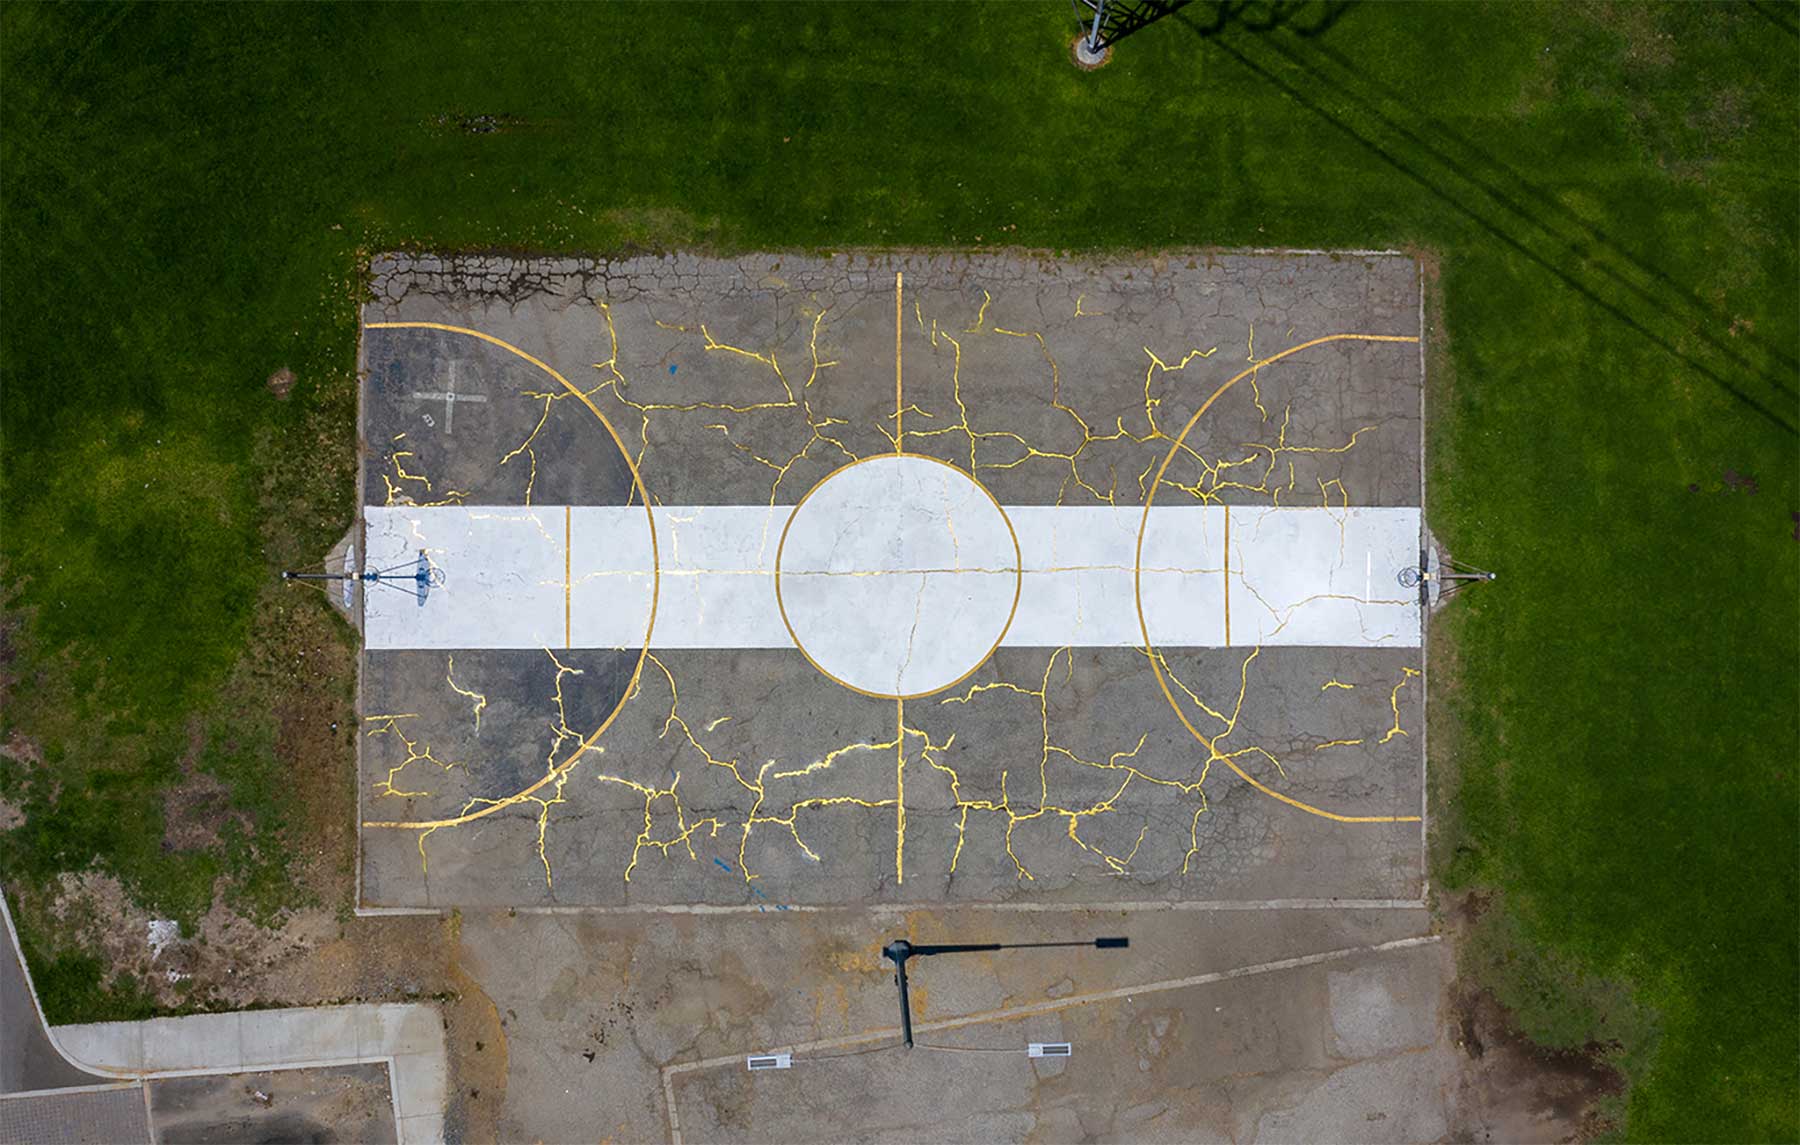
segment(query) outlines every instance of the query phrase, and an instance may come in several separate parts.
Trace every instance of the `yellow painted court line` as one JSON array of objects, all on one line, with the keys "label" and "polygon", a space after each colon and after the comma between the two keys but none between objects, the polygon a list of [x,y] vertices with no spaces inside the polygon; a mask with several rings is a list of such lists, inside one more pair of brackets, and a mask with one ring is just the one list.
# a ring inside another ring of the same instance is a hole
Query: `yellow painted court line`
[{"label": "yellow painted court line", "polygon": [[572,647],[572,506],[565,505],[565,641],[563,646],[566,650]]},{"label": "yellow painted court line", "polygon": [[[1014,596],[1007,620],[994,644],[985,655],[957,679],[943,686],[905,696],[863,689],[835,675],[813,657],[795,629],[785,606],[783,562],[790,530],[813,495],[845,470],[895,456],[890,454],[875,454],[852,461],[824,477],[807,491],[789,514],[778,541],[773,579],[778,612],[794,646],[814,669],[843,688],[876,699],[917,699],[955,687],[979,670],[996,652],[1016,618],[1022,593],[1023,558],[1016,531],[1004,508],[987,487],[978,481],[974,483],[987,497],[1006,526],[1014,549],[1015,565],[1010,569],[995,569],[1000,573],[1011,572],[1014,577]],[[971,475],[953,464],[922,453],[915,460],[945,467],[967,477]],[[967,568],[949,571],[972,571]]]},{"label": "yellow painted court line", "polygon": [[904,868],[903,857],[905,837],[906,815],[904,792],[905,732],[904,698],[896,698],[897,723],[896,798],[897,814],[895,862],[897,883],[904,883]]},{"label": "yellow painted court line", "polygon": [[895,280],[895,331],[896,367],[895,390],[896,423],[895,434],[896,454],[904,453],[903,434],[903,408],[902,358],[901,347],[903,283],[903,273],[897,270]]},{"label": "yellow painted court line", "polygon": [[1228,503],[1224,506],[1223,573],[1224,599],[1224,647],[1231,647],[1230,626],[1230,598],[1229,588],[1230,582],[1229,545],[1230,521]]},{"label": "yellow painted court line", "polygon": [[1177,717],[1197,742],[1208,749],[1209,759],[1217,759],[1254,789],[1298,810],[1336,822],[1353,823],[1408,823],[1421,821],[1422,816],[1348,816],[1318,808],[1265,785],[1214,746],[1214,742],[1199,731],[1174,696],[1150,638],[1142,593],[1143,547],[1154,500],[1166,474],[1189,434],[1215,402],[1243,379],[1283,359],[1316,346],[1337,342],[1396,343],[1418,344],[1418,336],[1344,333],[1315,338],[1287,348],[1257,362],[1223,382],[1204,400],[1175,437],[1147,491],[1138,532],[1134,565],[1134,600],[1145,650],[1160,688]]},{"label": "yellow painted court line", "polygon": [[636,465],[619,434],[590,397],[549,364],[503,339],[472,328],[427,321],[368,322],[363,329],[429,329],[473,337],[514,355],[547,374],[590,411],[605,429],[624,459],[637,494],[642,497],[650,533],[652,568],[651,608],[644,639],[633,673],[619,700],[600,726],[560,763],[548,769],[542,777],[520,791],[449,818],[414,821],[363,821],[364,828],[418,829],[424,831],[459,826],[535,798],[538,790],[560,781],[593,746],[616,719],[635,690],[648,654],[660,596],[660,560],[651,498]]}]

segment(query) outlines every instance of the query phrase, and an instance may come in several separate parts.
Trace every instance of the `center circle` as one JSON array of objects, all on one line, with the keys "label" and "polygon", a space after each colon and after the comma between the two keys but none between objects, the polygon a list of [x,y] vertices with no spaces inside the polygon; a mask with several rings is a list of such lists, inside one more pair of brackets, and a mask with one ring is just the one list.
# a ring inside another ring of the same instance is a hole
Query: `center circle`
[{"label": "center circle", "polygon": [[964,471],[948,463],[920,455],[884,455],[853,462],[828,475],[802,497],[784,527],[776,555],[775,588],[778,607],[796,646],[815,668],[844,687],[878,698],[910,699],[938,692],[967,678],[993,654],[1013,620],[1022,586],[1021,553],[1010,521],[991,493]]}]

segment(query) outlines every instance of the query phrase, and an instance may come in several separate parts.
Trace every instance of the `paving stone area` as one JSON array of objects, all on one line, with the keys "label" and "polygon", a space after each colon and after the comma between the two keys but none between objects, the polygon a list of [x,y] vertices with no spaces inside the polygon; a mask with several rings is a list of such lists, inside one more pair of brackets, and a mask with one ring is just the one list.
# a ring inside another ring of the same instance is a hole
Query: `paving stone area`
[{"label": "paving stone area", "polygon": [[135,1145],[152,1141],[141,1087],[133,1084],[103,1088],[30,1092],[0,1097],[0,1140],[38,1145]]}]

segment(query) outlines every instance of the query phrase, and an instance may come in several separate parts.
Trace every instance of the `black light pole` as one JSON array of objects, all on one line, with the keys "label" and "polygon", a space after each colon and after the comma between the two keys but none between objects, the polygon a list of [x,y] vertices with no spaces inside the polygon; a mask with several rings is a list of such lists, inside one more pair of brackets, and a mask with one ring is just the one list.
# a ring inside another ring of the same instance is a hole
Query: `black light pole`
[{"label": "black light pole", "polygon": [[899,991],[904,1045],[910,1049],[914,1046],[911,1017],[906,963],[909,958],[954,953],[995,951],[1008,949],[1077,947],[1104,949],[1121,949],[1129,947],[1128,937],[1104,937],[1088,941],[1041,942],[1025,943],[935,944],[915,945],[904,939],[895,940],[882,949],[883,956],[895,963],[897,970],[896,979]]}]

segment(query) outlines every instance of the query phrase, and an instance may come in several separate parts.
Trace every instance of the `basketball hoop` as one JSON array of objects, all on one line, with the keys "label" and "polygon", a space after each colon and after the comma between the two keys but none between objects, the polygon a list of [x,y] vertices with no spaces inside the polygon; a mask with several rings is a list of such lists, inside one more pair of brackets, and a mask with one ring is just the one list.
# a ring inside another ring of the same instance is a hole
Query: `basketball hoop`
[{"label": "basketball hoop", "polygon": [[319,573],[284,571],[281,578],[285,581],[360,581],[366,584],[384,585],[414,597],[420,607],[424,606],[432,588],[441,587],[445,582],[445,572],[431,562],[425,551],[420,549],[415,560],[381,569],[361,572]]}]

